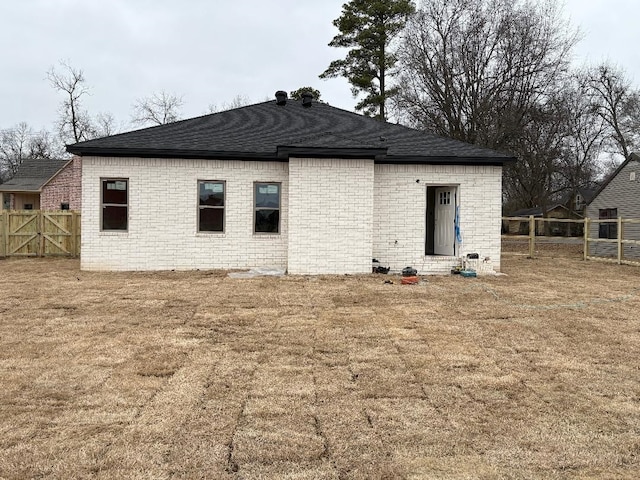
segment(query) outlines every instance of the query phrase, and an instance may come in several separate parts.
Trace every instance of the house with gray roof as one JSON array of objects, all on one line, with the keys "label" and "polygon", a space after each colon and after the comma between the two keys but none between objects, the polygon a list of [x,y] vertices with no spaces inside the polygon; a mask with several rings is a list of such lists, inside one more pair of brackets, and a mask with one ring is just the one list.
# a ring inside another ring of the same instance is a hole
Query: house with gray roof
[{"label": "house with gray roof", "polygon": [[4,209],[19,210],[57,210],[64,209],[79,210],[81,206],[81,194],[80,190],[81,176],[81,167],[79,159],[36,159],[30,158],[23,161],[13,178],[0,185],[0,195],[2,199],[2,205]]},{"label": "house with gray roof", "polygon": [[66,150],[82,159],[82,269],[93,270],[228,269],[272,266],[286,269],[291,274],[350,274],[371,272],[373,258],[396,271],[410,265],[422,273],[447,272],[466,253],[477,253],[496,270],[500,269],[501,191],[502,167],[514,158],[487,149],[359,115],[313,100],[309,94],[298,100],[288,99],[285,92],[277,92],[275,100],[158,126],[69,145]]},{"label": "house with gray roof", "polygon": [[[553,203],[545,208],[539,207],[524,208],[509,213],[508,217],[517,217],[522,218],[532,216],[536,218],[582,220],[586,212],[586,205],[594,196],[597,188],[581,187],[566,193],[560,198],[558,203]],[[548,223],[536,222],[536,235],[566,236],[583,236],[583,223],[552,222]],[[529,235],[529,221],[512,218],[503,221],[503,229],[506,233],[524,235]]]}]

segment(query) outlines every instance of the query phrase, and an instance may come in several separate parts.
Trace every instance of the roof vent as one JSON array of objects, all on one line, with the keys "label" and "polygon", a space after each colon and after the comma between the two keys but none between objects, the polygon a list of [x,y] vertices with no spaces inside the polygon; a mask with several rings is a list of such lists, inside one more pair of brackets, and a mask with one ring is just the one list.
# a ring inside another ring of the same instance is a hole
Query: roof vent
[{"label": "roof vent", "polygon": [[306,91],[302,93],[302,106],[308,108],[312,106],[313,94],[307,91]]},{"label": "roof vent", "polygon": [[276,104],[279,105],[286,105],[287,101],[287,93],[284,91],[278,91],[275,93],[276,99]]}]

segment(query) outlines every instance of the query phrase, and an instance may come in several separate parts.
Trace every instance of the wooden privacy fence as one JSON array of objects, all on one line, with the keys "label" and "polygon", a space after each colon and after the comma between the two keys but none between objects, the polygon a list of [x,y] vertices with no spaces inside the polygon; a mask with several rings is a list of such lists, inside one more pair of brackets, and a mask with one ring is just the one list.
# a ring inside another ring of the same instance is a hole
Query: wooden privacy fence
[{"label": "wooden privacy fence", "polygon": [[583,255],[585,260],[592,260],[614,262],[620,264],[640,265],[640,220],[623,218],[611,219],[577,219],[539,218],[531,217],[503,217],[503,231],[512,232],[517,230],[518,234],[503,234],[502,239],[528,239],[528,257],[535,258],[536,238],[543,238],[548,242],[564,243],[569,239],[580,241],[583,245]]},{"label": "wooden privacy fence", "polygon": [[0,212],[0,257],[27,256],[59,256],[78,257],[80,253],[80,214],[74,211],[6,210]]}]

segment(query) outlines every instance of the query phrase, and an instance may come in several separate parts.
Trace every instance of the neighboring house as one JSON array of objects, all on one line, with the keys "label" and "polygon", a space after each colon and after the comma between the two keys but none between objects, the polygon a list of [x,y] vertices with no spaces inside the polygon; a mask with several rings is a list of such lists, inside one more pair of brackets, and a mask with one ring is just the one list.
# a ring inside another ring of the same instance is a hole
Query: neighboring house
[{"label": "neighboring house", "polygon": [[[564,219],[582,220],[584,217],[586,205],[593,197],[596,191],[594,188],[581,188],[573,192],[565,195],[561,201],[547,208],[544,216],[542,207],[525,208],[515,211],[508,215],[510,217],[525,217],[534,216],[535,218]],[[536,222],[536,234],[541,235],[564,236],[583,236],[583,225],[564,222],[552,222]],[[506,220],[503,225],[503,229],[505,233],[521,235],[529,235],[529,221],[517,220]]]},{"label": "neighboring house", "polygon": [[25,159],[12,179],[0,185],[3,209],[20,210],[81,210],[81,161],[78,157],[70,160],[50,159]]},{"label": "neighboring house", "polygon": [[[640,219],[640,155],[632,153],[608,178],[596,192],[592,200],[587,204],[587,216],[591,219],[616,219],[620,217],[628,219]],[[616,222],[607,223],[593,224],[590,230],[590,237],[604,239],[618,239],[618,231]],[[617,245],[612,243],[591,242],[589,255],[606,256],[617,256]],[[623,238],[627,240],[640,240],[640,224],[625,224]],[[640,258],[640,248],[636,245],[624,245],[624,258]]]},{"label": "neighboring house", "polygon": [[[67,151],[82,157],[82,268],[93,270],[225,269],[270,266],[285,268],[292,274],[334,274],[371,272],[373,257],[395,270],[411,265],[422,273],[448,272],[463,254],[478,253],[482,258],[489,257],[495,270],[500,268],[501,181],[503,165],[515,159],[493,151],[370,118],[313,101],[307,96],[298,101],[287,100],[285,92],[277,92],[276,100],[159,126],[69,145]],[[460,236],[456,234],[457,218]]]},{"label": "neighboring house", "polygon": [[580,188],[576,191],[566,196],[563,201],[563,205],[572,212],[578,214],[582,218],[586,217],[586,206],[593,198],[600,186],[595,182],[591,182],[592,187],[586,188]]}]

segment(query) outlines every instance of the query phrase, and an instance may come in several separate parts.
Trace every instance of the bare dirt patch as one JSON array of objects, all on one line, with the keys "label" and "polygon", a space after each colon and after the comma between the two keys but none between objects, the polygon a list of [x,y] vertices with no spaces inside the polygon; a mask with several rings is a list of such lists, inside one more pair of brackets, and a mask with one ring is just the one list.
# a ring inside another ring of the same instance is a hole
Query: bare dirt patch
[{"label": "bare dirt patch", "polygon": [[0,478],[284,478],[309,479],[390,478],[639,478],[640,465],[640,268],[580,261],[551,253],[539,259],[505,256],[502,269],[509,276],[488,278],[432,277],[415,286],[388,285],[383,275],[230,279],[220,272],[106,273],[80,272],[76,260],[0,260]]}]

